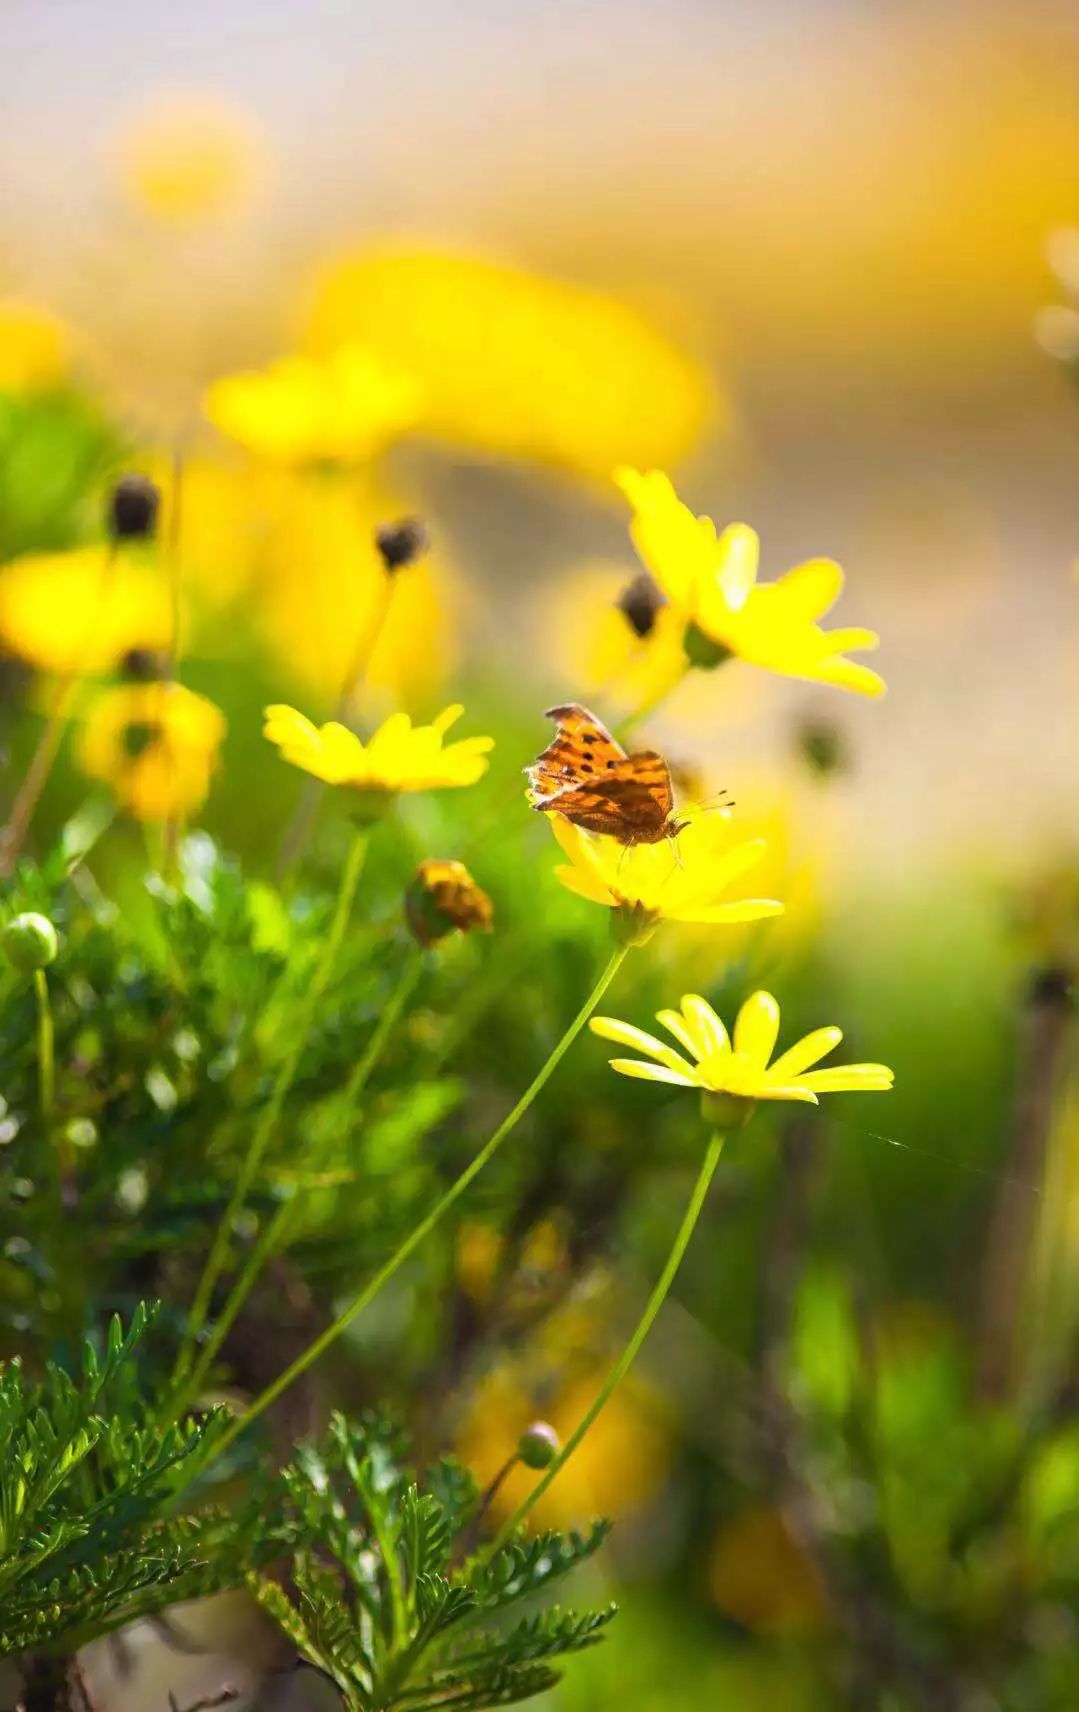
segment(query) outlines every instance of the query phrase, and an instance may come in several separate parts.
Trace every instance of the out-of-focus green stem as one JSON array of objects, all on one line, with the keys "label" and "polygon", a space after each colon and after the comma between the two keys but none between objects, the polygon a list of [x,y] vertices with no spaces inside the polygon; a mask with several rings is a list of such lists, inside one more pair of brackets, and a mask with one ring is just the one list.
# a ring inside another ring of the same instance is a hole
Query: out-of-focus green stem
[{"label": "out-of-focus green stem", "polygon": [[725,1135],[717,1131],[712,1137],[682,1220],[663,1269],[640,1318],[621,1355],[612,1367],[595,1399],[558,1454],[482,1555],[483,1562],[489,1560],[505,1545],[578,1447],[632,1365],[670,1290],[696,1226],[722,1152]]},{"label": "out-of-focus green stem", "polygon": [[[260,1236],[202,1347],[178,1400],[177,1407],[180,1412],[197,1390],[268,1260],[286,1245],[295,1219],[300,1193],[299,1189],[294,1196],[280,1205]],[[418,946],[414,946],[402,969],[397,983],[382,1013],[365,1050],[353,1070],[343,1094],[342,1124],[347,1121],[382,1053],[422,970],[423,955]],[[322,1161],[314,1161],[311,1170],[317,1173]]]},{"label": "out-of-focus green stem", "polygon": [[478,1153],[372,1278],[335,1319],[270,1385],[263,1390],[215,1443],[209,1460],[215,1459],[338,1339],[353,1321],[367,1308],[385,1285],[426,1238],[494,1156],[532,1104],[590,1018],[623,963],[629,948],[621,944],[615,949],[593,989],[521,1097]]},{"label": "out-of-focus green stem", "polygon": [[332,922],[288,1051],[279,1068],[271,1096],[255,1128],[193,1300],[184,1342],[177,1364],[176,1378],[181,1381],[191,1368],[195,1345],[204,1326],[214,1288],[228,1260],[235,1221],[243,1206],[265,1152],[275,1130],[313,1024],[316,1013],[340,949],[367,848],[368,833],[362,828],[353,840],[342,874]]}]

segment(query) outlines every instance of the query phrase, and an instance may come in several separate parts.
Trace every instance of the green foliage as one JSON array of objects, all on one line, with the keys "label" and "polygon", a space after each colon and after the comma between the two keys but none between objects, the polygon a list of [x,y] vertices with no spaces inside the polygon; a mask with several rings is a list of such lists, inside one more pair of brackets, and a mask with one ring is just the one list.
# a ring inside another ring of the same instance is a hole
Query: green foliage
[{"label": "green foliage", "polygon": [[487,1563],[464,1557],[478,1495],[465,1471],[445,1461],[419,1486],[403,1462],[404,1446],[392,1424],[376,1417],[354,1426],[337,1414],[322,1448],[303,1447],[283,1477],[294,1525],[303,1543],[294,1556],[291,1591],[261,1574],[248,1577],[259,1603],[275,1618],[303,1658],[333,1680],[351,1712],[385,1712],[406,1707],[419,1712],[445,1705],[463,1711],[513,1703],[549,1688],[559,1678],[550,1661],[595,1644],[614,1610],[579,1613],[553,1608],[530,1610],[512,1624],[498,1618],[503,1610],[543,1591],[594,1552],[607,1531],[601,1523],[588,1536],[545,1534],[532,1541],[516,1540]]},{"label": "green foliage", "polygon": [[187,1516],[169,1515],[171,1502],[186,1480],[189,1463],[209,1447],[224,1421],[214,1414],[161,1429],[155,1422],[153,1408],[141,1394],[136,1359],[150,1317],[141,1305],[126,1332],[114,1317],[103,1352],[87,1342],[78,1380],[52,1365],[41,1384],[28,1384],[17,1362],[0,1371],[0,1657],[43,1648],[72,1650],[88,1639],[185,1598],[240,1583],[245,1566],[274,1546],[273,1517],[253,1509],[227,1517],[211,1509]]}]

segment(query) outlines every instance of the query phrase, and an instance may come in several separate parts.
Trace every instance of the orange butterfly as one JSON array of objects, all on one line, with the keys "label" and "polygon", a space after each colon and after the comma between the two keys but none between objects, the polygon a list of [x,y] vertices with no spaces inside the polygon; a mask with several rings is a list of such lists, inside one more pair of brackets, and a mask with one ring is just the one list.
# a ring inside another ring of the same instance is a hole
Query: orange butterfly
[{"label": "orange butterfly", "polygon": [[540,812],[557,812],[585,830],[612,836],[624,845],[656,843],[676,835],[688,822],[675,820],[672,782],[666,760],[656,751],[642,751],[628,755],[595,716],[578,703],[549,709],[545,716],[557,721],[557,735],[527,771],[529,804]]}]

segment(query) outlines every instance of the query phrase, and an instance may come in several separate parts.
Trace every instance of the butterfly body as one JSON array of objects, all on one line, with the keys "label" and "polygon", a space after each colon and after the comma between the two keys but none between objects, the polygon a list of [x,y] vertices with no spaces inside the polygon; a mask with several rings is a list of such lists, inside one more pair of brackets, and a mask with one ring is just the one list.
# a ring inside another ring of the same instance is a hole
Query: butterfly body
[{"label": "butterfly body", "polygon": [[624,845],[656,843],[676,836],[685,823],[674,819],[673,787],[666,760],[654,750],[627,754],[600,721],[580,704],[569,704],[548,710],[546,716],[557,721],[557,735],[528,770],[528,801],[537,811],[559,813],[584,830],[611,836]]}]

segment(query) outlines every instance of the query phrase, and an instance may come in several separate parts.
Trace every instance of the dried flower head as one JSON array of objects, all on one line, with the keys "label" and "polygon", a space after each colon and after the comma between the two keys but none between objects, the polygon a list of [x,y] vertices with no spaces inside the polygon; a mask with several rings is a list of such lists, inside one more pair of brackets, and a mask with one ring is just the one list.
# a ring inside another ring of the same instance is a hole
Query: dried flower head
[{"label": "dried flower head", "polygon": [[662,592],[652,576],[646,571],[642,571],[626,585],[619,596],[616,605],[637,637],[642,640],[652,633],[660,610],[666,603]]},{"label": "dried flower head", "polygon": [[422,519],[415,517],[409,517],[379,527],[376,532],[375,541],[386,571],[391,575],[414,562],[429,550],[430,541],[427,529]]},{"label": "dried flower head", "polygon": [[420,945],[429,946],[453,932],[490,931],[493,920],[493,908],[490,898],[477,884],[464,864],[456,860],[431,858],[420,863],[406,892],[405,913],[410,930]]},{"label": "dried flower head", "polygon": [[155,534],[160,506],[160,490],[150,478],[138,472],[127,472],[118,479],[108,499],[107,522],[110,535],[116,540],[148,539]]}]

